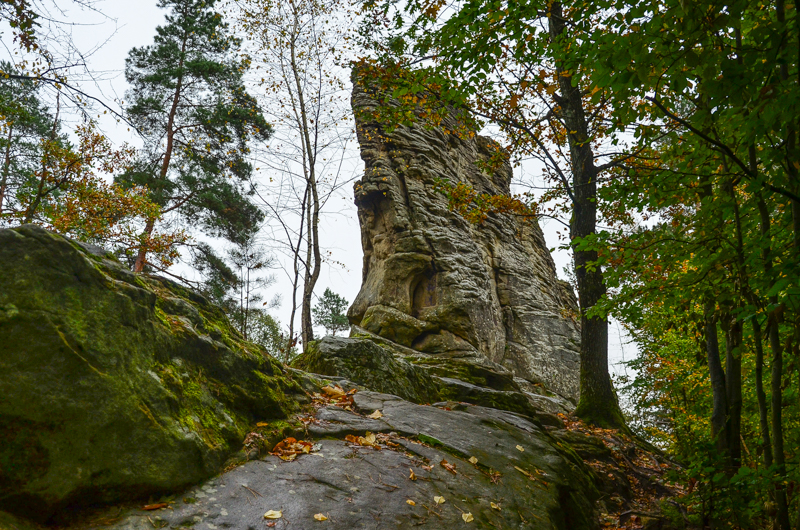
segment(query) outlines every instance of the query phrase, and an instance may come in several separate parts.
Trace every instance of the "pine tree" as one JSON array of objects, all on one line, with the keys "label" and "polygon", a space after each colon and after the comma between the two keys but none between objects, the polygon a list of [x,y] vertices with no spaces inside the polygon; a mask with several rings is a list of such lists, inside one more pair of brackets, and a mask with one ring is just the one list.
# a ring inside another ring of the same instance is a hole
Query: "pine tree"
[{"label": "pine tree", "polygon": [[[247,161],[251,141],[268,139],[272,131],[254,98],[244,89],[243,76],[249,65],[248,61],[233,54],[240,41],[229,36],[227,25],[220,14],[214,11],[216,0],[159,0],[159,7],[169,9],[165,25],[158,27],[154,44],[131,50],[126,61],[126,78],[129,84],[127,116],[145,137],[147,156],[132,170],[120,179],[128,185],[146,185],[163,214],[175,213],[209,235],[234,241],[237,235],[256,226],[264,217],[248,197],[253,191],[247,183],[253,169]],[[147,252],[144,246],[137,254],[134,270],[141,271],[147,262]],[[149,219],[141,239],[146,242],[152,233],[157,220]]]},{"label": "pine tree", "polygon": [[[33,82],[0,78],[0,150],[2,158],[0,169],[0,219],[13,213],[19,206],[19,193],[27,186],[33,185],[34,174],[41,161],[42,149],[42,141],[52,132],[56,119],[45,105],[39,99],[38,88]],[[10,64],[3,62],[0,66],[0,70],[4,72],[17,73]],[[59,133],[56,140],[63,143],[64,139]],[[58,133],[58,124],[55,124]]]},{"label": "pine tree", "polygon": [[348,304],[346,299],[326,288],[326,289],[318,304],[312,310],[315,324],[324,327],[328,333],[335,335],[337,331],[343,331],[349,328],[349,322],[345,314]]}]

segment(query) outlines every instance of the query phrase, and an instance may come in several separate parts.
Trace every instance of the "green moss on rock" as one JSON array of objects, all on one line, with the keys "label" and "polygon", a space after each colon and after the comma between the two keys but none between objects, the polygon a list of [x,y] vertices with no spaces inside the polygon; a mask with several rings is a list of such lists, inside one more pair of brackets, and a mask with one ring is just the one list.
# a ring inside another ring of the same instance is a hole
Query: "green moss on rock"
[{"label": "green moss on rock", "polygon": [[0,509],[43,520],[63,506],[114,501],[133,495],[148,495],[182,488],[217,473],[228,456],[239,449],[250,426],[258,421],[288,418],[305,394],[285,370],[252,344],[244,341],[219,309],[198,294],[162,277],[133,274],[95,247],[79,244],[29,224],[20,228],[0,230],[0,260],[5,266],[0,282],[0,422]]},{"label": "green moss on rock", "polygon": [[395,395],[416,403],[430,403],[439,401],[438,384],[429,374],[405,361],[397,358],[385,349],[366,339],[327,337],[311,345],[307,352],[299,356],[293,363],[293,367],[322,375],[342,377],[375,391]]}]

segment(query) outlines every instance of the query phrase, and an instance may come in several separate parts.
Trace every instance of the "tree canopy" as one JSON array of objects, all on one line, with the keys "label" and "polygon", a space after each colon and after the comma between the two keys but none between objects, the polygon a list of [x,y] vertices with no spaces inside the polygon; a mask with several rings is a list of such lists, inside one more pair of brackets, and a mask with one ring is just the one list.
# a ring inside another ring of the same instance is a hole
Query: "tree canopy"
[{"label": "tree canopy", "polygon": [[[272,132],[256,101],[247,91],[243,83],[243,76],[248,67],[248,59],[235,57],[238,40],[230,36],[222,15],[214,10],[215,2],[206,0],[160,0],[159,6],[170,10],[165,25],[158,27],[153,45],[132,49],[126,61],[126,78],[131,87],[128,94],[127,116],[145,134],[145,150],[136,168],[118,178],[119,182],[129,186],[146,185],[153,200],[166,215],[173,212],[186,221],[194,223],[208,234],[234,241],[258,225],[263,216],[247,197],[251,190],[247,182],[253,169],[248,159],[251,142],[267,140]],[[136,259],[135,270],[142,270],[146,263],[146,251],[141,249]],[[144,238],[149,236],[156,222],[154,218],[145,225]]]}]

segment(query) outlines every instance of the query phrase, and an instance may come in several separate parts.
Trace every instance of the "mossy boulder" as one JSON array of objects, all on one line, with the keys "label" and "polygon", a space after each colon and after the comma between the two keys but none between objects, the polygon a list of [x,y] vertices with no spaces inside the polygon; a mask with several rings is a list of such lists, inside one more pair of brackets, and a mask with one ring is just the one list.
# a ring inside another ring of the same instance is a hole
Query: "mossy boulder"
[{"label": "mossy boulder", "polygon": [[165,278],[133,274],[100,249],[80,244],[31,225],[0,231],[0,378],[0,509],[44,521],[61,508],[175,491],[218,473],[231,453],[239,450],[250,425],[257,421],[286,418],[306,396],[289,374],[257,347],[243,340],[219,309],[199,295]]},{"label": "mossy boulder", "polygon": [[308,351],[298,357],[292,364],[295,368],[322,375],[343,377],[368,389],[397,396],[416,403],[430,403],[439,401],[438,382],[424,370],[396,357],[391,353],[368,339],[330,337],[326,337],[310,345]]}]

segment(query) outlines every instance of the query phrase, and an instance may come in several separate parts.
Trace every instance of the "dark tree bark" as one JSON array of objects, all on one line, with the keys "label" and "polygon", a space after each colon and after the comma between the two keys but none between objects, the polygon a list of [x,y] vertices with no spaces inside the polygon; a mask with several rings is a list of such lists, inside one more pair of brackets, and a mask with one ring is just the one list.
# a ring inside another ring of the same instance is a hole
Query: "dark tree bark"
[{"label": "dark tree bark", "polygon": [[706,349],[713,400],[711,421],[712,433],[718,451],[723,455],[728,455],[726,428],[728,409],[726,383],[720,355],[717,327],[717,318],[715,314],[715,303],[709,299],[705,305],[705,329]]},{"label": "dark tree bark", "polygon": [[743,325],[734,318],[730,318],[726,335],[726,399],[728,406],[728,412],[726,428],[727,444],[730,468],[732,473],[741,466],[741,425],[742,403],[742,385],[741,348],[743,337]]},{"label": "dark tree bark", "polygon": [[[771,404],[772,450],[779,477],[785,473],[785,463],[782,421],[782,377],[783,355],[779,332],[779,318],[775,309],[769,315],[767,326],[768,337],[772,351],[771,370]],[[763,251],[765,272],[768,278],[772,275],[773,264],[769,254],[771,245],[770,227],[771,223],[769,211],[763,198],[759,197],[758,205],[762,238],[769,243]],[[775,496],[778,512],[778,524],[781,530],[790,530],[790,525],[786,492],[780,480],[776,482]],[[773,305],[777,305],[777,296],[772,296],[769,301]]]},{"label": "dark tree bark", "polygon": [[[586,316],[606,293],[602,270],[597,264],[598,254],[596,250],[580,250],[574,245],[573,250],[581,315],[581,340],[580,399],[576,412],[579,417],[591,423],[602,426],[627,429],[608,373],[608,323],[605,317]],[[574,241],[596,233],[597,211],[597,174],[587,120],[579,86],[573,86],[573,80],[557,62],[556,67],[560,95],[555,97],[560,108],[558,116],[567,128],[573,183],[574,200],[571,227],[571,236]],[[561,4],[557,2],[551,5],[548,17],[551,40],[556,41],[564,34],[566,27]]]}]

